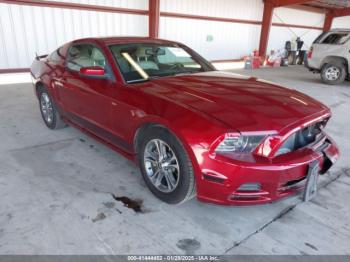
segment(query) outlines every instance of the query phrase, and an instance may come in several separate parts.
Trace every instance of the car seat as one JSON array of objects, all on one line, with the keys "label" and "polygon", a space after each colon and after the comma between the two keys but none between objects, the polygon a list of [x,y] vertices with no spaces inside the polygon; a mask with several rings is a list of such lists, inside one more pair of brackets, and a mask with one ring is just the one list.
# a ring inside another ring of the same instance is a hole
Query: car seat
[{"label": "car seat", "polygon": [[106,62],[106,60],[102,52],[97,48],[93,48],[92,51],[91,55],[92,65],[95,66],[100,66],[104,68],[105,68]]}]

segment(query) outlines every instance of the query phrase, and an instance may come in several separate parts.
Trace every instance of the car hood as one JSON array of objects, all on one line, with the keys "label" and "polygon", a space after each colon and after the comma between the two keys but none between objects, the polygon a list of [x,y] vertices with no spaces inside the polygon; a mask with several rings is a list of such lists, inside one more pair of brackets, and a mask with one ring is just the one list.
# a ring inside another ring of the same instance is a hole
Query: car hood
[{"label": "car hood", "polygon": [[330,111],[326,106],[306,95],[291,89],[281,87],[275,84],[262,80],[226,72],[214,71],[200,73],[161,78],[151,80],[153,84],[153,88],[147,90],[155,95],[164,97],[170,101],[176,102],[210,116],[222,122],[231,128],[240,131],[274,131],[278,132],[289,126],[311,117],[317,117]]}]

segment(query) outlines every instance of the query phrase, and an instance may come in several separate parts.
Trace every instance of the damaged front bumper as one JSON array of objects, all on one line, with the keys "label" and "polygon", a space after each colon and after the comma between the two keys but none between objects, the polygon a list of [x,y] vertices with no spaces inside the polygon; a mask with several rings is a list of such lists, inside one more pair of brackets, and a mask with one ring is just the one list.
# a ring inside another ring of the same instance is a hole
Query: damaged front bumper
[{"label": "damaged front bumper", "polygon": [[306,147],[293,152],[275,157],[271,159],[260,157],[253,157],[249,160],[242,161],[237,159],[232,159],[224,156],[218,155],[213,158],[208,155],[203,157],[202,172],[200,177],[197,181],[197,196],[199,200],[216,204],[231,205],[250,205],[270,203],[285,197],[293,195],[304,190],[309,167],[312,162],[317,161],[320,174],[326,173],[329,169],[337,160],[339,156],[339,150],[336,144],[329,136],[325,135],[323,139]]}]

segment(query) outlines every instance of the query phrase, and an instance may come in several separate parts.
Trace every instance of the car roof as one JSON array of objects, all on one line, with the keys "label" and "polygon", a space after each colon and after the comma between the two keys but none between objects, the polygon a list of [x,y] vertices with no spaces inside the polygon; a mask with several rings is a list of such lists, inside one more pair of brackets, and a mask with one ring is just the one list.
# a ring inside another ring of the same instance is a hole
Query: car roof
[{"label": "car roof", "polygon": [[78,39],[72,42],[88,41],[92,41],[91,40],[102,42],[107,45],[117,44],[124,43],[147,43],[168,44],[179,44],[178,42],[162,39],[158,39],[147,37],[127,36],[119,36],[115,37],[98,37],[86,38]]},{"label": "car roof", "polygon": [[338,32],[336,31],[343,32],[350,32],[350,29],[348,28],[333,28],[335,29],[331,29],[330,32]]}]

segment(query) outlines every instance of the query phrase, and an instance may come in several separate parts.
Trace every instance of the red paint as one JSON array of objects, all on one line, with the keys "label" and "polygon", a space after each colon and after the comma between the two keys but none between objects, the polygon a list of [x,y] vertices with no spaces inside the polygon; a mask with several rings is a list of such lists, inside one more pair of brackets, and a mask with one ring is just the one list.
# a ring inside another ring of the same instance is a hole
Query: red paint
[{"label": "red paint", "polygon": [[[301,93],[250,77],[241,76],[219,71],[210,71],[187,75],[169,76],[135,84],[126,84],[123,80],[107,44],[122,42],[145,42],[170,43],[166,41],[143,38],[103,38],[74,41],[77,43],[84,41],[100,46],[110,64],[114,77],[108,78],[87,78],[65,68],[64,59],[55,65],[44,59],[32,63],[31,72],[35,84],[40,82],[47,87],[64,119],[131,159],[135,159],[134,141],[137,130],[145,124],[156,123],[165,127],[181,141],[188,153],[193,164],[196,181],[198,200],[220,204],[233,205],[245,205],[267,203],[298,192],[304,187],[300,186],[290,188],[286,186],[287,182],[305,178],[309,163],[317,159],[321,168],[324,160],[323,153],[312,147],[306,147],[281,156],[275,156],[277,148],[294,132],[314,122],[330,117],[330,109],[319,102]],[[229,133],[245,135],[269,133],[272,138],[267,137],[255,153],[240,155],[232,154],[224,155],[216,154],[212,149],[214,144]],[[262,185],[258,192],[241,192],[236,190],[244,183],[258,183]],[[326,153],[335,161],[339,154],[335,143],[329,138],[330,143]],[[63,58],[70,44],[66,44],[62,50]]]},{"label": "red paint", "polygon": [[158,38],[159,34],[159,29],[160,11],[160,0],[149,0],[149,37],[152,38]]},{"label": "red paint", "polygon": [[270,31],[272,22],[272,18],[274,7],[271,1],[265,1],[264,5],[263,18],[262,24],[260,37],[259,50],[260,54],[262,57],[266,57],[267,48]]},{"label": "red paint", "polygon": [[335,17],[348,16],[350,16],[350,8],[344,8],[340,9],[334,9],[332,10],[334,14]]},{"label": "red paint", "polygon": [[328,12],[325,17],[323,29],[323,32],[326,32],[330,30],[331,28],[334,17],[334,14],[332,12]]},{"label": "red paint", "polygon": [[308,56],[307,54],[308,59],[311,59],[312,57],[313,51],[313,47],[310,47],[310,48],[308,52]]}]

